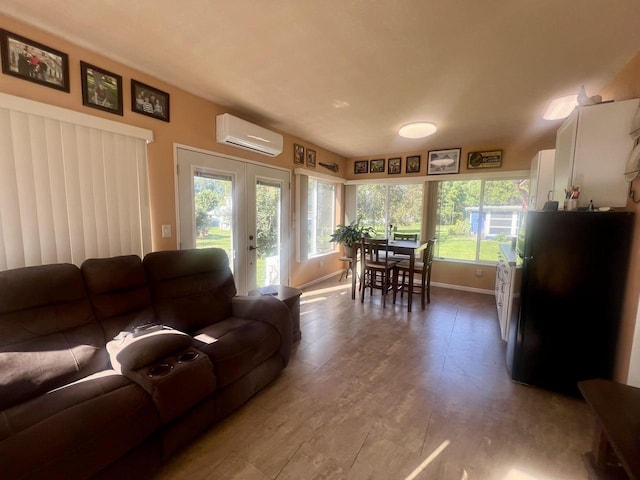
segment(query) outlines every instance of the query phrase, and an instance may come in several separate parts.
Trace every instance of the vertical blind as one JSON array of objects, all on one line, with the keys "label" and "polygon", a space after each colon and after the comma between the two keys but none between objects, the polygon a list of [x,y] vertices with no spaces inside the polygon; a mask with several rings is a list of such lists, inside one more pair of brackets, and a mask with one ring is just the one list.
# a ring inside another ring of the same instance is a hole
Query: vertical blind
[{"label": "vertical blind", "polygon": [[78,265],[88,258],[133,254],[142,256],[151,250],[151,240],[146,163],[146,140],[137,137],[5,107],[0,102],[0,270],[52,263],[68,262]]}]

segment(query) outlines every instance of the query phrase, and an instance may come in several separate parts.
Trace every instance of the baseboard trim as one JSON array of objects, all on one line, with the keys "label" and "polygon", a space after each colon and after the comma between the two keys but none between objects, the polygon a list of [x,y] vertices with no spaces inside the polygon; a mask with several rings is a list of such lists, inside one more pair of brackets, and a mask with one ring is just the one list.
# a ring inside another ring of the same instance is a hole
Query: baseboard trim
[{"label": "baseboard trim", "polygon": [[481,289],[472,287],[457,285],[443,283],[437,282],[431,282],[431,286],[433,286],[450,289],[470,292],[491,295],[496,295],[494,290]]},{"label": "baseboard trim", "polygon": [[293,288],[303,289],[314,285],[322,282],[336,276],[340,275],[345,271],[342,269],[336,272],[330,273],[319,278],[306,283],[301,285],[297,285]]},{"label": "baseboard trim", "polygon": [[[496,295],[494,290],[481,289],[472,287],[436,282],[431,282],[431,285],[437,287],[470,292],[483,294],[490,295]],[[295,286],[295,288],[302,289],[309,287],[322,282],[331,278],[342,274],[345,270],[339,270],[339,271],[331,273],[319,278],[304,284]]]}]

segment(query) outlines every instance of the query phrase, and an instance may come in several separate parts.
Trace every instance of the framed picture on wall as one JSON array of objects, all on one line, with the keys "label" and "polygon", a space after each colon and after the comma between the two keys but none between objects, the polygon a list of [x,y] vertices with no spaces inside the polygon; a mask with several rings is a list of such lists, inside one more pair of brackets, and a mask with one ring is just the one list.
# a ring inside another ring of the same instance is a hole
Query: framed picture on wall
[{"label": "framed picture on wall", "polygon": [[420,172],[421,155],[416,155],[414,156],[408,156],[406,159],[406,173],[415,173]]},{"label": "framed picture on wall", "polygon": [[370,162],[370,173],[384,173],[385,169],[385,159],[372,159]]},{"label": "framed picture on wall", "polygon": [[360,160],[354,162],[354,173],[357,174],[368,173],[369,169],[369,161],[367,160]]},{"label": "framed picture on wall", "polygon": [[67,54],[13,33],[0,29],[0,41],[2,62],[2,73],[67,92],[70,92],[69,79],[69,62]]},{"label": "framed picture on wall", "polygon": [[80,61],[83,105],[102,110],[119,115],[123,115],[122,95],[122,76],[99,68],[82,61]]},{"label": "framed picture on wall", "polygon": [[401,172],[401,158],[389,158],[388,161],[388,174],[400,174]]},{"label": "framed picture on wall", "polygon": [[429,175],[448,174],[455,174],[459,173],[460,165],[460,160],[461,148],[455,149],[440,150],[428,151],[428,163],[427,172]]},{"label": "framed picture on wall", "polygon": [[131,81],[131,107],[134,112],[162,120],[170,123],[170,99],[169,94],[133,79]]},{"label": "framed picture on wall", "polygon": [[305,161],[305,150],[304,146],[297,144],[294,143],[294,163],[297,164],[304,165]]},{"label": "framed picture on wall", "polygon": [[307,163],[307,167],[310,167],[315,168],[316,166],[316,151],[311,149],[307,149],[307,157],[306,155]]},{"label": "framed picture on wall", "polygon": [[468,153],[468,169],[493,168],[500,167],[502,162],[502,150],[493,150],[495,151],[473,152]]}]

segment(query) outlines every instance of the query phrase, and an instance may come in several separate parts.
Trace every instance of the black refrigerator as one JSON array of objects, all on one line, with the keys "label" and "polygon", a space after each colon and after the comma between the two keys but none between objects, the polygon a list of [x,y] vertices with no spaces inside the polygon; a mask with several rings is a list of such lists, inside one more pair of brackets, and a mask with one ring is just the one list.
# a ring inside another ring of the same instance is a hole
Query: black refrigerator
[{"label": "black refrigerator", "polygon": [[584,379],[612,377],[629,260],[632,234],[633,212],[548,211],[526,212],[516,249],[522,262],[521,292],[515,296],[509,328],[507,348],[507,367],[513,380],[572,395],[578,395],[577,382]]}]

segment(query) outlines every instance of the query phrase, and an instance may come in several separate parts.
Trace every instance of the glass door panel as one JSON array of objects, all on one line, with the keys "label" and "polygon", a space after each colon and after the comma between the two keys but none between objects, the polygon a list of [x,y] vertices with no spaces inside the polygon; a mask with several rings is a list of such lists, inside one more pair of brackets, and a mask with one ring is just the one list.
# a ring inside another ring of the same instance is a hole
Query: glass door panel
[{"label": "glass door panel", "polygon": [[257,287],[272,284],[289,284],[289,256],[288,251],[289,221],[290,172],[223,157],[211,153],[177,148],[179,223],[179,249],[216,247],[224,249],[228,254],[238,292],[244,294]]},{"label": "glass door panel", "polygon": [[248,248],[247,273],[249,284],[259,287],[278,284],[288,285],[289,277],[289,247],[288,249],[290,204],[289,198],[290,180],[290,172],[254,164],[246,164],[247,202],[247,217],[251,220],[247,227],[249,247]]},{"label": "glass door panel", "polygon": [[282,193],[280,184],[259,180],[256,183],[256,240],[255,244],[257,257],[256,268],[256,283],[257,287],[279,284],[280,280],[281,261],[280,254],[282,250],[281,239],[281,214]]},{"label": "glass door panel", "polygon": [[233,198],[232,194],[233,184],[233,176],[217,174],[203,170],[196,170],[193,175],[196,237],[195,235],[195,248],[202,248],[215,247],[225,249],[230,259],[234,258],[234,251],[233,247],[234,239],[232,227]]}]

